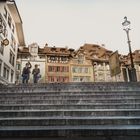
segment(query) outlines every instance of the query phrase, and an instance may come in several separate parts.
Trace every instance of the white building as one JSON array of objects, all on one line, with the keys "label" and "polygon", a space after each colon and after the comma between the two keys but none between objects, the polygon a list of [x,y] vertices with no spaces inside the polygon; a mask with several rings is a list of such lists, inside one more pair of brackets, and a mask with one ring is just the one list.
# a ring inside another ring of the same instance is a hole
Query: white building
[{"label": "white building", "polygon": [[[17,54],[17,50],[19,46],[25,46],[24,36],[23,31],[22,25],[22,21],[18,10],[16,4],[14,0],[1,0],[0,3],[0,83],[4,83],[6,84],[11,83],[15,83],[16,71],[16,64]],[[6,46],[2,43],[5,39],[6,37],[9,41],[9,44]]]},{"label": "white building", "polygon": [[45,67],[47,62],[46,63],[46,58],[44,53],[40,51],[44,49],[39,48],[38,44],[37,43],[33,43],[29,45],[27,46],[29,47],[19,47],[18,51],[17,64],[17,75],[16,79],[17,83],[22,83],[22,75],[21,77],[23,69],[24,68],[26,63],[30,62],[31,66],[32,66],[30,70],[31,73],[30,74],[29,83],[33,83],[33,77],[32,72],[35,67],[35,65],[38,65],[38,67],[40,70],[41,77],[38,82],[40,83],[44,83],[46,82],[45,78],[46,80],[46,71]]}]

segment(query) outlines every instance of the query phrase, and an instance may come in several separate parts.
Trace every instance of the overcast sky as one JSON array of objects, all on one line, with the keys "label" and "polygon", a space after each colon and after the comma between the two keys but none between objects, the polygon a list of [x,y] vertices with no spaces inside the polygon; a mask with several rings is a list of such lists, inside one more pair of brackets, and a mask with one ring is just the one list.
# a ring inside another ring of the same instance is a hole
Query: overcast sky
[{"label": "overcast sky", "polygon": [[102,45],[100,44],[105,44],[105,48],[115,51],[118,49],[119,53],[126,54],[128,53],[128,47],[126,35],[125,31],[123,31],[122,24],[124,16],[127,16],[131,23],[130,39],[131,41],[132,51],[140,48],[140,0],[15,0],[17,4],[21,17],[23,21],[23,26],[26,44],[28,45],[34,42],[38,42],[39,46],[44,46],[47,42],[49,46],[63,47],[67,46],[71,48],[77,49],[85,43],[97,44]]}]

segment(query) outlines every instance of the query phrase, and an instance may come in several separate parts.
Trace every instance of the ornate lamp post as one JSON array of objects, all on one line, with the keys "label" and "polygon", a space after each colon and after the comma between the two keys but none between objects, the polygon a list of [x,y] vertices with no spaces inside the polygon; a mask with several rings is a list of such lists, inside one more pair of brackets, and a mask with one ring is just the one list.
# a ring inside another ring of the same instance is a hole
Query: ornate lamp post
[{"label": "ornate lamp post", "polygon": [[124,32],[125,31],[127,35],[127,39],[129,50],[130,57],[131,67],[129,69],[129,76],[130,82],[136,82],[137,81],[136,70],[134,66],[133,58],[132,54],[131,45],[130,41],[131,43],[129,36],[129,31],[131,30],[130,27],[130,21],[128,21],[126,15],[124,18],[124,22],[122,24],[124,28]]}]

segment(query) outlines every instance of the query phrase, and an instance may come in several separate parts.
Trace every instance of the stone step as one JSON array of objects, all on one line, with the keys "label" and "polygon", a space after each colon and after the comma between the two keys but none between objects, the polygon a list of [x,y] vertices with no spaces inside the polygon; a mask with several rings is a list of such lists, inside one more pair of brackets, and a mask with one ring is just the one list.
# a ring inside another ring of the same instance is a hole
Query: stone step
[{"label": "stone step", "polygon": [[59,109],[54,109],[52,110],[0,110],[0,118],[8,118],[9,116],[12,117],[54,117],[58,116],[65,117],[69,116],[74,117],[85,117],[102,116],[140,116],[140,109],[84,109],[86,110],[82,109],[78,109],[68,110],[64,109],[58,110]]},{"label": "stone step", "polygon": [[91,104],[84,104],[80,103],[82,104],[0,104],[0,110],[41,110],[62,109],[140,109],[140,103],[109,103],[111,104],[107,103],[102,104],[104,103],[93,104],[95,103]]},{"label": "stone step", "polygon": [[93,87],[92,88],[87,86],[88,87],[75,87],[77,88],[70,87],[72,88],[68,87],[70,88],[66,87],[55,87],[57,88],[53,87],[52,88],[48,87],[43,88],[37,87],[39,88],[35,87],[31,88],[30,87],[24,88],[26,87],[22,88],[15,88],[17,87],[11,88],[7,88],[0,91],[1,94],[2,92],[9,93],[17,92],[18,91],[20,93],[24,93],[22,92],[26,93],[25,92],[29,93],[33,92],[31,93],[36,92],[55,92],[53,91],[58,92],[74,92],[72,91],[77,92],[89,92],[93,91],[97,92],[112,91],[113,93],[113,91],[115,92],[120,91],[124,92],[122,91],[140,91],[140,87],[126,87],[126,88],[124,87],[120,88],[116,87],[112,88],[96,87],[97,88]]},{"label": "stone step", "polygon": [[120,90],[112,91],[114,90],[110,91],[112,90],[106,90],[102,91],[94,90],[81,91],[77,90],[65,91],[54,91],[56,90],[52,91],[46,91],[48,90],[43,91],[39,91],[35,92],[36,91],[30,92],[19,91],[17,90],[18,91],[8,92],[0,92],[0,96],[3,95],[1,96],[6,95],[11,95],[11,93],[14,95],[29,95],[27,94],[32,95],[38,95],[36,94],[47,95],[45,94],[50,95],[75,95],[73,94],[80,95],[88,94],[93,95],[99,95],[97,94],[101,95],[99,94],[108,95],[115,94],[113,95],[118,94],[123,94],[121,95],[125,94],[123,95],[128,94],[133,94],[131,95],[138,93],[139,93],[140,90],[135,90],[131,91],[127,90],[122,91]]},{"label": "stone step", "polygon": [[2,87],[0,91],[0,138],[11,138],[15,137],[19,140],[20,137],[39,137],[43,137],[48,138],[45,140],[50,140],[50,138],[58,138],[62,137],[66,140],[68,138],[73,138],[70,140],[81,137],[85,138],[90,137],[95,140],[98,136],[98,140],[121,140],[139,140],[140,138],[140,82],[132,82],[124,83],[126,82],[115,83],[66,83],[44,84],[34,84],[16,85],[9,85],[6,87]]},{"label": "stone step", "polygon": [[0,94],[3,93],[17,93],[18,90],[18,93],[35,93],[39,92],[37,93],[43,92],[41,93],[52,92],[58,92],[56,93],[61,92],[85,92],[83,93],[88,92],[98,92],[102,93],[101,92],[105,93],[112,92],[119,92],[117,91],[122,92],[127,92],[125,91],[130,92],[136,92],[140,91],[140,87],[127,89],[128,88],[117,89],[113,88],[115,89],[107,89],[91,88],[85,87],[81,88],[79,87],[76,89],[73,88],[69,89],[57,88],[59,89],[51,88],[53,89],[39,88],[32,88],[34,89],[29,88],[25,88],[21,89],[17,88],[13,87],[15,88],[10,88],[2,89],[0,90]]},{"label": "stone step", "polygon": [[68,83],[43,83],[45,84],[41,83],[42,84],[38,83],[37,85],[35,84],[30,84],[32,83],[26,84],[20,84],[15,86],[14,84],[8,85],[8,87],[26,88],[26,87],[33,88],[38,87],[36,88],[40,87],[43,88],[48,87],[52,88],[61,87],[66,88],[64,87],[70,88],[83,87],[85,87],[83,86],[88,87],[94,88],[99,87],[97,88],[101,87],[112,88],[110,87],[122,88],[126,87],[128,88],[132,87],[136,87],[140,86],[140,82],[127,82],[129,83],[123,82],[84,82],[86,83],[82,82],[77,83],[79,82],[70,83],[70,82]]},{"label": "stone step", "polygon": [[14,99],[16,100],[0,100],[0,104],[93,104],[104,103],[102,104],[107,103],[140,103],[140,99],[138,98],[134,99],[136,98],[129,99],[128,97],[128,99],[116,98],[104,99],[106,98],[101,98],[99,99],[93,99],[85,100],[87,99],[83,100],[85,99],[79,100],[81,99],[75,100],[66,100],[68,99],[64,100],[63,99],[59,100],[61,99],[57,100],[57,99],[53,100],[35,99],[37,100],[28,99],[30,100],[25,99],[27,100],[21,99],[23,100],[18,99],[20,100]]},{"label": "stone step", "polygon": [[64,126],[69,125],[67,126],[74,125],[72,126],[85,125],[112,125],[110,124],[119,125],[140,125],[140,117],[42,117],[38,118],[32,117],[25,117],[21,118],[0,118],[0,121],[1,127],[4,126],[59,126]]},{"label": "stone step", "polygon": [[[83,125],[75,126],[69,125],[71,126],[16,126],[8,127],[10,126],[4,127],[0,127],[0,138],[6,138],[6,137],[10,138],[14,137],[15,138],[23,138],[30,137],[39,138],[44,137],[49,139],[46,140],[48,140],[51,138],[57,138],[62,137],[67,139],[68,138],[72,138],[72,139],[80,137],[84,137],[86,140],[86,137],[92,137],[94,140],[94,136],[96,139],[96,137],[103,138],[102,140],[119,140],[115,138],[117,138],[121,137],[121,136],[126,139],[123,140],[140,140],[137,138],[140,138],[140,125]],[[111,139],[114,138],[116,139]],[[132,139],[129,139],[130,138]]]},{"label": "stone step", "polygon": [[31,100],[40,99],[42,100],[43,98],[44,100],[49,99],[51,100],[58,99],[58,100],[63,99],[73,100],[78,99],[99,99],[97,98],[112,99],[116,98],[123,99],[133,99],[135,98],[140,99],[140,94],[114,94],[105,95],[99,94],[95,95],[91,94],[87,94],[81,95],[83,94],[69,95],[68,94],[66,95],[67,94],[61,95],[54,95],[56,94],[50,95],[46,94],[44,95],[40,95],[39,93],[35,95],[26,95],[28,94],[24,95],[20,94],[14,95],[10,94],[1,96],[0,97],[1,102],[3,100],[26,100],[33,99]]},{"label": "stone step", "polygon": [[28,92],[43,91],[41,92],[52,91],[76,91],[74,90],[81,91],[89,91],[93,90],[102,91],[108,90],[109,91],[119,91],[117,90],[124,91],[128,90],[126,91],[140,90],[140,82],[130,83],[123,83],[119,82],[117,83],[113,82],[115,83],[77,83],[69,84],[71,83],[49,84],[39,84],[37,85],[29,84],[14,86],[16,85],[10,85],[6,88],[1,88],[1,90],[0,92],[4,91],[5,92],[13,92],[15,91]]}]

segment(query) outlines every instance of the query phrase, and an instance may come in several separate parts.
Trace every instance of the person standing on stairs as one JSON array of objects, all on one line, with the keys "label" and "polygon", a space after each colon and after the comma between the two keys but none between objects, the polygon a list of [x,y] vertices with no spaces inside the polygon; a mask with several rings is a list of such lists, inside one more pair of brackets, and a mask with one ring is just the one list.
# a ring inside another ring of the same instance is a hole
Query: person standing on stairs
[{"label": "person standing on stairs", "polygon": [[24,68],[23,67],[22,76],[22,83],[26,83],[27,84],[30,77],[30,70],[32,66],[30,62],[28,60],[28,64],[27,62]]},{"label": "person standing on stairs", "polygon": [[41,78],[40,71],[40,69],[39,69],[37,64],[35,64],[35,67],[32,72],[33,76],[33,81],[34,83],[38,83],[39,78]]}]

